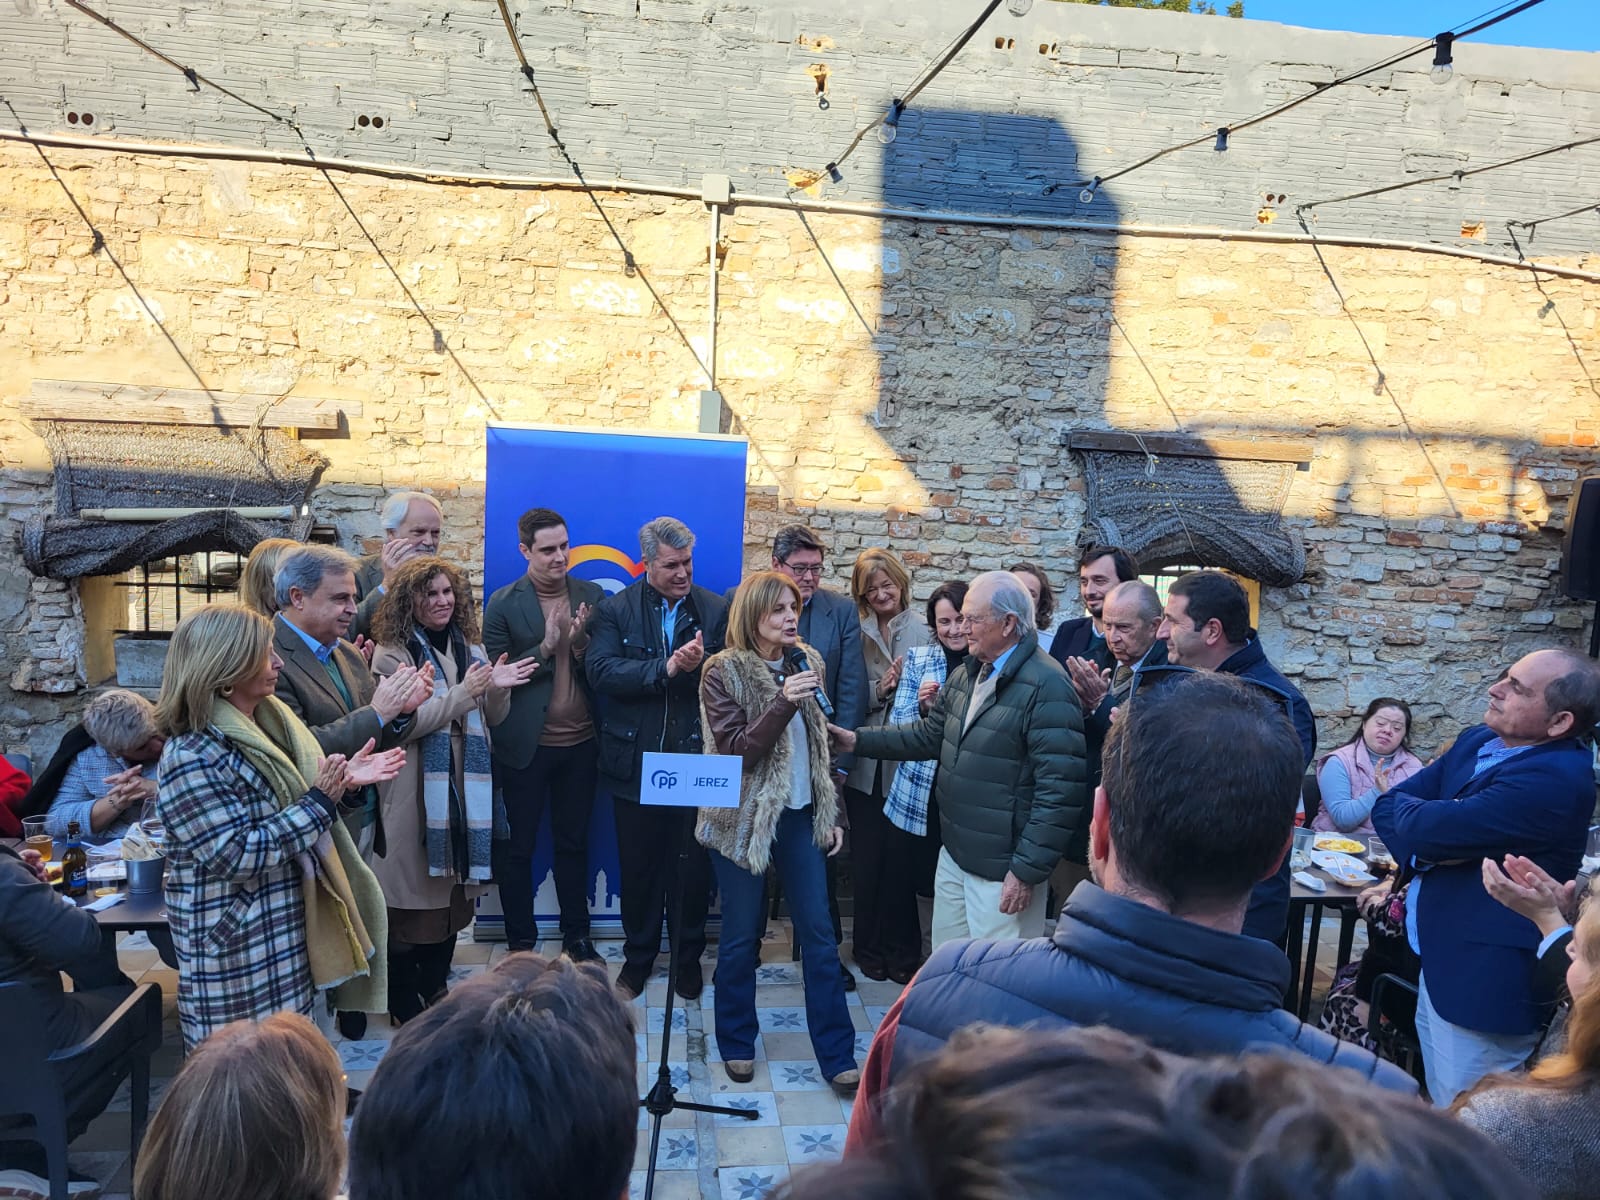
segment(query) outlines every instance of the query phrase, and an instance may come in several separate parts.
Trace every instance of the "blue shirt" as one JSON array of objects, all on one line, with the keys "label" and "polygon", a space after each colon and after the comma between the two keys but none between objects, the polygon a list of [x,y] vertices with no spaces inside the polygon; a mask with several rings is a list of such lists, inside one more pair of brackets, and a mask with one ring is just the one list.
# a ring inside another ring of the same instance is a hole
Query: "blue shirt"
[{"label": "blue shirt", "polygon": [[661,613],[663,652],[669,655],[673,652],[673,638],[678,614],[686,598],[681,598],[675,603],[669,605],[667,601],[663,596],[661,603]]},{"label": "blue shirt", "polygon": [[293,623],[282,617],[281,612],[277,617],[287,627],[295,632],[311,650],[321,664],[326,665],[329,661],[337,643],[337,638],[334,644],[324,645]]},{"label": "blue shirt", "polygon": [[1017,648],[1017,644],[1014,644],[997,657],[993,664],[993,673],[998,674],[1003,667],[1005,663]]}]

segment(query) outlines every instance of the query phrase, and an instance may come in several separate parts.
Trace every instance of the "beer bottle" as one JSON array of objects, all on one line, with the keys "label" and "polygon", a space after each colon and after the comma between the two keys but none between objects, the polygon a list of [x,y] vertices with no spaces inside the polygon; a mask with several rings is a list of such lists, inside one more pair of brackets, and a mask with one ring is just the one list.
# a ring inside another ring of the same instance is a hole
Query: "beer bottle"
[{"label": "beer bottle", "polygon": [[88,856],[83,846],[78,821],[69,822],[68,833],[68,845],[62,859],[62,875],[64,891],[67,896],[74,899],[86,896],[88,891]]}]

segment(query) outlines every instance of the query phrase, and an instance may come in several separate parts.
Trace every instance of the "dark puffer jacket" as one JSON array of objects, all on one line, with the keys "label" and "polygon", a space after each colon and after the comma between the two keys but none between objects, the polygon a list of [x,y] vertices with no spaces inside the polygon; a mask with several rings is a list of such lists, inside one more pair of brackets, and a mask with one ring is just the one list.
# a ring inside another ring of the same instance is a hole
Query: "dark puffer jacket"
[{"label": "dark puffer jacket", "polygon": [[967,709],[982,664],[971,658],[950,675],[929,715],[918,723],[860,729],[855,750],[860,757],[903,761],[937,759],[936,793],[944,845],[962,872],[996,882],[1011,872],[1024,884],[1043,884],[1067,848],[1080,823],[1088,820],[1086,754],[1082,715],[1074,689],[1062,668],[1038,648],[1036,635],[1029,634],[1017,645],[999,672],[994,693],[967,728]]},{"label": "dark puffer jacket", "polygon": [[899,1078],[907,1067],[936,1052],[957,1030],[978,1021],[1003,1026],[1050,1028],[1106,1024],[1172,1051],[1192,1055],[1230,1055],[1252,1050],[1282,1050],[1355,1071],[1384,1088],[1414,1094],[1417,1082],[1398,1067],[1302,1022],[1280,1006],[1290,973],[1283,953],[1259,940],[1198,925],[1086,883],[1078,885],[1063,908],[1054,939],[951,942],[935,951],[897,1004],[888,1081]]}]

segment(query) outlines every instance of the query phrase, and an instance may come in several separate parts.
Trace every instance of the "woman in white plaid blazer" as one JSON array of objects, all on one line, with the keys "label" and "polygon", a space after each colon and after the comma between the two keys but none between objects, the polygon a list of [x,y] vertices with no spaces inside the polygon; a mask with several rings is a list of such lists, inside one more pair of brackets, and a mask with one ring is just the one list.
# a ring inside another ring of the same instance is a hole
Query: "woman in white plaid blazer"
[{"label": "woman in white plaid blazer", "polygon": [[[178,1011],[186,1047],[192,1048],[224,1024],[286,1010],[311,1015],[315,993],[307,933],[306,878],[316,846],[339,820],[337,802],[345,790],[392,777],[403,761],[403,750],[317,758],[313,736],[273,695],[281,661],[271,649],[271,625],[243,607],[217,604],[182,620],[170,644],[156,716],[169,739],[158,767],[157,812],[166,836],[165,900],[179,963]],[[283,793],[301,792],[285,804]]]},{"label": "woman in white plaid blazer", "polygon": [[[937,812],[930,809],[937,763],[932,760],[900,762],[884,803],[885,816],[895,829],[885,850],[897,860],[897,877],[914,879],[923,928],[923,958],[927,954],[935,870],[941,842]],[[967,583],[952,580],[937,587],[927,601],[927,621],[935,636],[935,643],[907,650],[888,724],[917,722],[925,716],[952,669],[965,659],[968,651],[967,628],[960,612],[967,590]]]}]

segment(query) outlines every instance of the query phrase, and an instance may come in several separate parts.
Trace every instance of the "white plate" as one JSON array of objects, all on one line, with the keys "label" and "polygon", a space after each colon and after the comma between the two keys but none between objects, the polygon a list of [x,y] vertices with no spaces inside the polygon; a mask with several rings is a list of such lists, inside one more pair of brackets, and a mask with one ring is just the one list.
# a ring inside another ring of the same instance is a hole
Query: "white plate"
[{"label": "white plate", "polygon": [[1366,874],[1365,866],[1360,860],[1340,852],[1326,851],[1313,851],[1309,857],[1315,865],[1330,873]]}]

